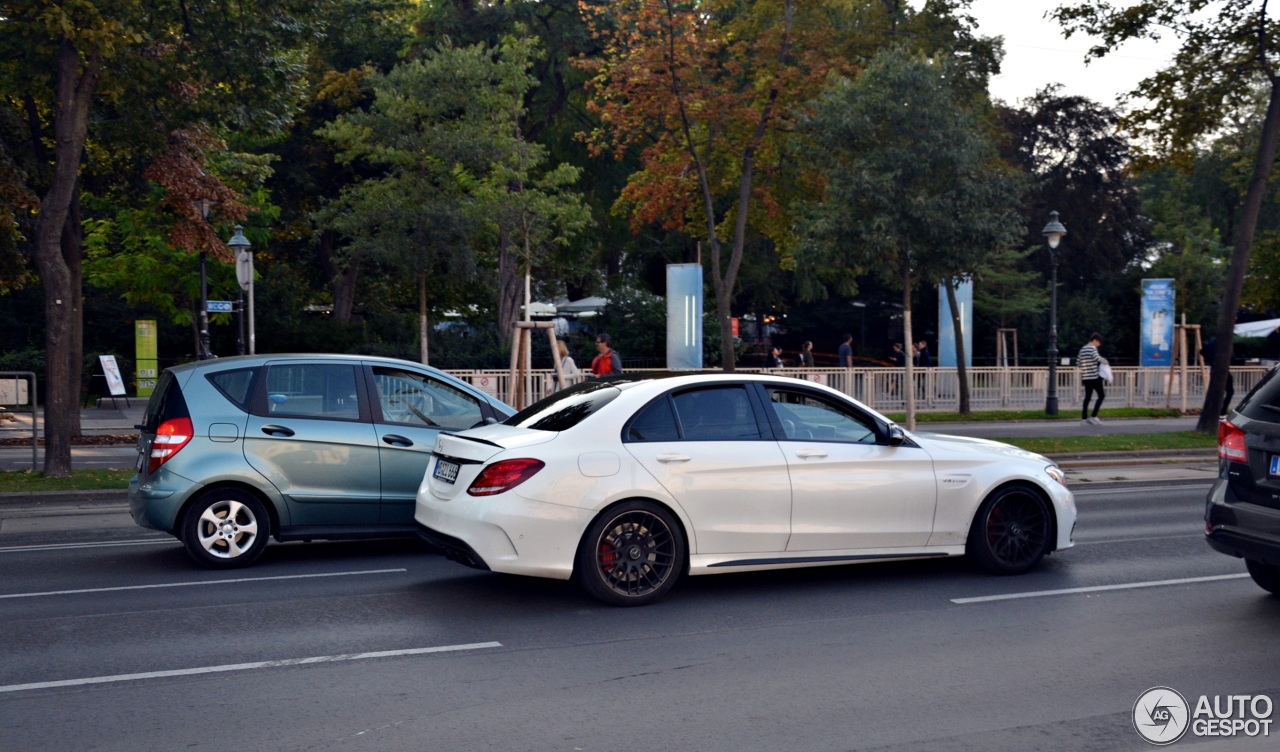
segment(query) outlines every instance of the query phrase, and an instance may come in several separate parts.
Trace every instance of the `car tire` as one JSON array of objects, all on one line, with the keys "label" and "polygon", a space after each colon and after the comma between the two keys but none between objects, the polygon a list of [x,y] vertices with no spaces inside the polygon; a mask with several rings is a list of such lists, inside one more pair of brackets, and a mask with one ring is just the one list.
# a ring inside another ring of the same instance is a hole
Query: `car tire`
[{"label": "car tire", "polygon": [[203,493],[188,508],[182,524],[182,540],[189,555],[201,566],[212,569],[225,569],[248,566],[260,556],[266,546],[271,530],[271,521],[266,509],[257,497],[245,490],[234,488],[218,488]]},{"label": "car tire", "polygon": [[1050,550],[1052,526],[1048,504],[1036,489],[1021,483],[1000,488],[989,496],[981,505],[971,527],[967,541],[966,552],[973,562],[983,570],[1000,575],[1022,574],[1033,568]]},{"label": "car tire", "polygon": [[658,504],[643,500],[633,500],[619,503],[600,514],[588,529],[580,542],[575,568],[575,576],[586,592],[600,601],[617,606],[639,606],[652,603],[666,594],[685,571],[686,543],[682,529],[670,512]]},{"label": "car tire", "polygon": [[1255,560],[1246,560],[1246,564],[1249,574],[1257,585],[1274,595],[1280,595],[1280,567]]}]

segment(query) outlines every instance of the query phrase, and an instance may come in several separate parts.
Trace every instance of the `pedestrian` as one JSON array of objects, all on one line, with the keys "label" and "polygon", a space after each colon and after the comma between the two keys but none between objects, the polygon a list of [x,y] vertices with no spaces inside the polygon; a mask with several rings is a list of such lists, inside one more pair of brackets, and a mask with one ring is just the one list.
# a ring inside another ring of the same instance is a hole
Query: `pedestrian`
[{"label": "pedestrian", "polygon": [[921,368],[929,368],[933,367],[933,361],[925,340],[920,340],[916,346],[916,365]]},{"label": "pedestrian", "polygon": [[557,339],[557,348],[560,360],[560,368],[563,376],[563,380],[557,388],[562,389],[575,383],[579,376],[580,372],[574,360],[569,353],[567,343],[563,340]]},{"label": "pedestrian", "polygon": [[843,335],[842,343],[838,349],[838,366],[844,368],[852,368],[853,364],[852,333],[847,333]]},{"label": "pedestrian", "polygon": [[[907,362],[902,343],[893,342],[890,357],[895,368],[905,369]],[[896,373],[891,376],[889,391],[890,396],[899,394],[903,376],[901,373]]]},{"label": "pedestrian", "polygon": [[[1226,382],[1223,400],[1220,409],[1220,417],[1225,417],[1229,411],[1229,404],[1234,394],[1234,382],[1232,374],[1228,366]],[[1203,362],[1211,368],[1216,355],[1216,336],[1211,338],[1201,347],[1200,354]]]},{"label": "pedestrian", "polygon": [[[1098,413],[1106,395],[1103,378],[1099,371],[1102,364],[1106,362],[1100,354],[1098,349],[1102,342],[1100,333],[1094,332],[1087,343],[1081,348],[1077,356],[1077,364],[1081,371],[1081,377],[1085,392],[1084,401],[1082,407],[1082,422],[1089,424],[1101,424]],[[1092,415],[1089,414],[1089,407],[1092,396],[1097,393],[1097,400],[1093,408]]]},{"label": "pedestrian", "polygon": [[594,377],[598,377],[622,373],[622,366],[620,358],[617,352],[611,348],[611,337],[605,333],[597,334],[596,343],[598,354],[593,360],[591,370]]},{"label": "pedestrian", "polygon": [[782,358],[782,352],[781,348],[777,346],[773,346],[771,352],[771,367],[779,369],[784,368],[785,364]]},{"label": "pedestrian", "polygon": [[800,353],[800,363],[801,367],[810,368],[814,368],[814,359],[812,349],[814,344],[810,341],[805,341],[802,346],[802,349]]}]

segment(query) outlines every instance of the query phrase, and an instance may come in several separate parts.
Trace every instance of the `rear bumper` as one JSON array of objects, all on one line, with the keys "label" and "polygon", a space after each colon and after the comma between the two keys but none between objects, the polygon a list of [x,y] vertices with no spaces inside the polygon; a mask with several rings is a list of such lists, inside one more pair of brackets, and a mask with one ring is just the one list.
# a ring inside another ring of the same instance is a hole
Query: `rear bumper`
[{"label": "rear bumper", "polygon": [[444,554],[449,560],[474,568],[486,571],[492,571],[480,555],[470,546],[460,539],[437,531],[419,523],[417,527],[419,537],[429,544],[442,550]]},{"label": "rear bumper", "polygon": [[1224,554],[1280,566],[1280,510],[1233,499],[1226,479],[1218,479],[1210,491],[1206,505],[1206,541],[1211,548]]}]

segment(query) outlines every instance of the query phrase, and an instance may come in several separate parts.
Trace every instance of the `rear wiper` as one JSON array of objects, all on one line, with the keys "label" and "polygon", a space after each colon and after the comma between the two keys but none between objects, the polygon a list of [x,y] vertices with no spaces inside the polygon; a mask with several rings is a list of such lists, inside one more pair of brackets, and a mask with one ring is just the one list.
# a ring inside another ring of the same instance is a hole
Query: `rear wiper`
[{"label": "rear wiper", "polygon": [[1273,405],[1269,404],[1264,404],[1260,406],[1265,409],[1280,413],[1280,406]]}]

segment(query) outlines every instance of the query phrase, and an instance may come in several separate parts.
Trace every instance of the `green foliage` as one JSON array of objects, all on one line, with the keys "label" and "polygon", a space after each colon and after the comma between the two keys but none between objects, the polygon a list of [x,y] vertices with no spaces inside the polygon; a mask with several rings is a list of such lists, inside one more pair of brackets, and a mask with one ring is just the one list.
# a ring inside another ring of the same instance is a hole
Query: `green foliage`
[{"label": "green foliage", "polygon": [[1021,251],[1007,247],[998,250],[990,255],[975,274],[974,297],[974,314],[990,321],[994,328],[1010,328],[1019,317],[1038,314],[1047,310],[1049,299],[1048,289],[1041,284],[1041,273],[1026,269],[1026,262],[1039,251],[1039,247],[1031,247]]}]

